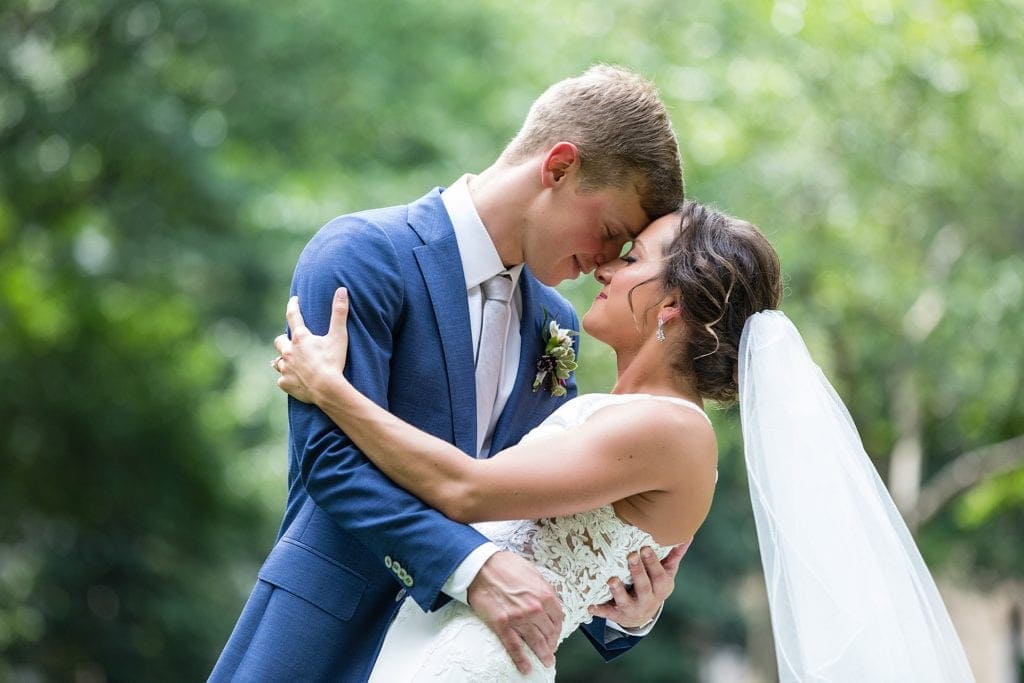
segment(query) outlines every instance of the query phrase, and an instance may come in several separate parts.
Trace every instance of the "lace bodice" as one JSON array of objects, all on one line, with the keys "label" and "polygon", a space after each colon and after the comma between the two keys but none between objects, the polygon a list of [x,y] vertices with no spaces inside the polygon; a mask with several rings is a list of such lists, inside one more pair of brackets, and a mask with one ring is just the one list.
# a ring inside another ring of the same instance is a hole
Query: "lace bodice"
[{"label": "lace bodice", "polygon": [[[534,562],[545,578],[555,587],[565,610],[562,638],[568,637],[580,624],[591,621],[588,606],[608,601],[612,597],[607,582],[613,576],[630,583],[627,559],[629,554],[649,545],[661,560],[671,550],[671,546],[661,546],[646,532],[617,518],[613,505],[609,504],[593,510],[554,518],[479,523],[473,525],[500,548],[512,551]],[[675,402],[700,410],[695,404],[678,399],[640,395],[588,394],[569,401],[525,437],[524,441],[579,425],[600,408],[641,398],[652,398]]]},{"label": "lace bodice", "polygon": [[[648,533],[618,518],[612,505],[608,504],[593,510],[554,518],[479,523],[473,525],[499,547],[529,559],[555,588],[564,608],[561,640],[592,619],[587,607],[608,601],[612,596],[606,581],[615,576],[629,584],[628,554],[649,545],[661,559],[672,549],[658,545]],[[555,671],[543,667],[534,659],[534,672],[528,679],[520,677],[495,636],[464,604],[452,602],[439,612],[424,615],[412,601],[407,601],[393,624],[372,681],[397,680],[396,676],[415,681],[552,681]],[[603,407],[638,399],[667,400],[702,412],[698,406],[680,399],[643,395],[588,394],[568,401],[523,439],[528,440],[578,426]],[[396,671],[386,657],[404,658]],[[430,635],[424,638],[414,635],[417,627]],[[421,647],[420,655],[411,654]]]},{"label": "lace bodice", "polygon": [[567,637],[582,623],[588,623],[592,618],[587,610],[588,606],[608,601],[612,597],[607,582],[613,575],[629,583],[630,575],[627,564],[628,554],[645,546],[651,546],[661,560],[671,549],[657,545],[649,534],[618,519],[610,504],[594,510],[556,518],[529,521],[491,522],[474,525],[500,548],[512,551],[534,562],[545,579],[555,587],[565,611],[561,639]]}]

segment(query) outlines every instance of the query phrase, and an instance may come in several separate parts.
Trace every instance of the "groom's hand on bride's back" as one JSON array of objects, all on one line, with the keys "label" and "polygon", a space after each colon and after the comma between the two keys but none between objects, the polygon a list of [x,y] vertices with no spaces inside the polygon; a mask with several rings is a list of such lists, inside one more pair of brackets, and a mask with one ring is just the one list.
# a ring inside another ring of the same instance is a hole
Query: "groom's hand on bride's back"
[{"label": "groom's hand on bride's back", "polygon": [[529,647],[544,665],[550,667],[554,665],[554,653],[558,643],[563,621],[563,612],[554,589],[528,561],[510,552],[498,552],[488,559],[470,586],[467,594],[469,605],[498,637],[521,673],[526,674],[531,668],[524,645]]}]

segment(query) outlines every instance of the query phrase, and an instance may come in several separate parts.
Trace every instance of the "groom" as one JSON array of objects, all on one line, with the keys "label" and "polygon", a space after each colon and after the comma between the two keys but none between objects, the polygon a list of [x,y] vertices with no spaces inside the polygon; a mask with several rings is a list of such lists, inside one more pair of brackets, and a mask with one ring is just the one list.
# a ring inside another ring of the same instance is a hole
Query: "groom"
[{"label": "groom", "polygon": [[[521,130],[494,164],[476,176],[464,176],[445,190],[436,189],[411,204],[338,217],[322,228],[301,254],[292,283],[312,332],[322,335],[328,327],[334,290],[344,284],[351,292],[349,377],[357,388],[396,415],[480,458],[512,445],[576,392],[571,378],[566,396],[554,396],[547,385],[533,392],[534,365],[544,351],[546,321],[553,318],[563,328],[580,329],[574,310],[551,286],[589,271],[610,259],[651,220],[677,208],[684,193],[677,145],[665,108],[650,84],[626,70],[601,66],[553,85],[534,103]],[[386,479],[317,407],[290,400],[289,497],[278,541],[260,571],[258,581],[210,678],[217,681],[364,681],[369,674],[391,618],[406,594],[428,611],[454,598],[466,602],[500,638],[521,671],[529,670],[525,647],[550,665],[561,626],[561,610],[553,590],[527,560],[497,549],[473,528],[447,519]],[[637,642],[619,631],[649,622],[671,588],[679,552],[664,566],[646,557],[631,566],[636,593],[613,585],[614,605],[600,606],[595,613],[616,618],[619,630],[596,618],[585,632],[607,660]]]}]

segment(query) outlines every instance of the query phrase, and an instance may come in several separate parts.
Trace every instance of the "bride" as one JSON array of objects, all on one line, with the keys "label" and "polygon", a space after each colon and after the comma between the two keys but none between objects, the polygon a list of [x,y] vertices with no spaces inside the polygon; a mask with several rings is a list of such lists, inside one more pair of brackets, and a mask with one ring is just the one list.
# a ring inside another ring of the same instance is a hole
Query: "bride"
[{"label": "bride", "polygon": [[[618,374],[612,393],[583,395],[566,403],[515,446],[486,461],[468,458],[457,448],[404,423],[358,392],[345,378],[347,291],[337,291],[329,334],[319,338],[305,328],[296,298],[289,302],[287,316],[293,338],[277,338],[279,386],[299,400],[317,404],[387,476],[451,518],[472,523],[499,546],[531,560],[556,589],[564,611],[562,639],[591,617],[590,607],[611,599],[608,577],[629,581],[628,558],[649,547],[659,558],[694,535],[709,511],[718,472],[715,435],[702,407],[704,399],[730,404],[740,396],[752,493],[769,590],[781,680],[971,680],[958,640],[918,553],[884,490],[865,489],[858,478],[877,478],[850,423],[820,421],[814,409],[835,418],[832,401],[809,357],[777,354],[804,346],[777,307],[781,298],[780,264],[772,246],[754,226],[687,200],[679,211],[651,223],[619,260],[599,266],[594,275],[603,286],[581,323],[586,331],[615,350]],[[530,676],[521,676],[496,636],[462,603],[450,602],[436,612],[426,613],[407,599],[390,627],[370,681],[553,681],[555,672],[533,657]],[[843,564],[809,562],[825,534],[852,536],[842,547]],[[805,456],[817,462],[807,469],[822,477],[806,509],[801,507],[803,475],[797,465]],[[853,442],[853,465],[862,457],[870,471],[851,475],[846,451]],[[823,432],[824,442],[800,443],[806,425]],[[833,500],[851,519],[819,514]],[[765,363],[782,372],[765,381],[757,372]],[[858,534],[866,519],[868,544],[859,556]],[[901,555],[874,566],[874,556],[895,550]],[[831,466],[830,448],[842,451],[844,462]],[[780,469],[793,476],[787,484],[770,473]],[[859,508],[843,507],[852,490]],[[876,623],[892,618],[897,625],[880,630]],[[798,392],[800,405],[780,410]]]}]

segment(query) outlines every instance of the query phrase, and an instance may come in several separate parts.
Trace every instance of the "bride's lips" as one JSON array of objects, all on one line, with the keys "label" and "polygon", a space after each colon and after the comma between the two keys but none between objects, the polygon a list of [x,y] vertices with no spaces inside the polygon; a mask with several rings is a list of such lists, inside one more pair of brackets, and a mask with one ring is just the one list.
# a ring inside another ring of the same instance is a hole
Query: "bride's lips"
[{"label": "bride's lips", "polygon": [[596,296],[595,300],[599,300],[606,299],[608,298],[606,294],[602,292],[601,292]]}]

